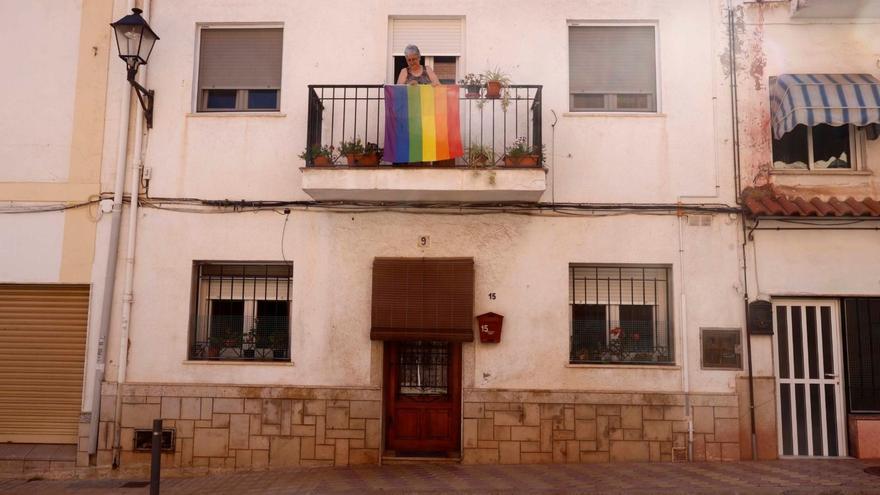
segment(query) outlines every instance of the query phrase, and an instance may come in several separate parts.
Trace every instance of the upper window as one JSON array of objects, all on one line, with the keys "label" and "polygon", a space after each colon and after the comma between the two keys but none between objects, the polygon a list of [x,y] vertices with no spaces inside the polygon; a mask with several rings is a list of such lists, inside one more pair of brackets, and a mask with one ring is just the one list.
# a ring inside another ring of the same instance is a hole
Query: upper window
[{"label": "upper window", "polygon": [[432,68],[442,84],[455,84],[460,75],[459,66],[463,50],[463,37],[462,20],[458,18],[391,18],[389,22],[391,43],[392,69],[389,80],[393,82],[397,80],[398,74],[407,66],[404,55],[405,47],[412,44],[418,47],[422,56],[421,64]]},{"label": "upper window", "polygon": [[198,112],[221,111],[277,111],[279,107],[281,80],[282,46],[282,28],[210,28],[204,27],[200,32],[198,87]]},{"label": "upper window", "polygon": [[570,300],[571,318],[570,341],[570,363],[640,363],[671,364],[674,360],[668,300],[669,288],[669,268],[636,265],[606,266],[572,265],[570,269]]},{"label": "upper window", "polygon": [[833,126],[825,124],[820,124],[813,127],[798,125],[778,139],[773,139],[772,147],[774,168],[783,169],[817,170],[832,169],[855,169],[854,153],[858,131],[851,125]]},{"label": "upper window", "polygon": [[569,71],[570,111],[633,112],[655,112],[657,108],[657,94],[655,26],[647,25],[569,25]]},{"label": "upper window", "polygon": [[194,312],[190,337],[190,360],[243,360],[286,361],[290,359],[290,328],[289,321],[291,294],[292,267],[289,263],[277,264],[248,264],[195,262],[195,280],[193,308]]}]

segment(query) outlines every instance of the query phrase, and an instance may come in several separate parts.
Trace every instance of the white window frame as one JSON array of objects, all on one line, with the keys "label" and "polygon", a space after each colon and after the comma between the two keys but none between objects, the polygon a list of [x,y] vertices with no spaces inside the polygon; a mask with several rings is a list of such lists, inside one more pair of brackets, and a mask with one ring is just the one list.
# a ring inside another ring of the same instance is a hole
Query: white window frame
[{"label": "white window frame", "polygon": [[[568,103],[568,112],[572,114],[595,114],[612,116],[651,115],[662,114],[661,77],[661,62],[660,53],[659,20],[621,21],[569,19],[566,25],[566,34],[565,38],[567,59],[566,86],[566,92]],[[571,47],[569,43],[568,30],[572,27],[652,27],[654,31],[655,65],[655,111],[624,111],[604,109],[600,110],[576,110],[572,109],[571,75],[570,68]]]},{"label": "white window frame", "polygon": [[866,134],[864,130],[858,128],[852,124],[847,124],[849,130],[850,164],[851,168],[835,169],[820,169],[814,168],[815,160],[813,142],[813,127],[807,127],[807,134],[808,160],[807,169],[792,167],[777,167],[776,163],[773,159],[773,147],[778,140],[774,139],[771,132],[771,158],[773,171],[810,172],[828,172],[843,173],[863,170],[866,157]]},{"label": "white window frame", "polygon": [[[194,46],[194,56],[191,99],[191,113],[203,115],[208,114],[212,115],[217,114],[251,114],[268,113],[276,115],[280,112],[282,93],[284,82],[284,56],[285,52],[282,48],[282,87],[278,89],[277,105],[275,109],[258,109],[254,110],[238,109],[242,106],[242,98],[247,98],[247,90],[238,90],[235,109],[209,110],[200,110],[203,97],[199,88],[199,69],[201,50],[201,33],[203,29],[280,29],[285,30],[284,22],[276,22],[234,23],[222,22],[220,23],[196,23]],[[284,33],[282,33],[282,43],[284,39]]]},{"label": "white window frame", "polygon": [[387,44],[387,61],[388,65],[387,72],[387,80],[388,84],[396,84],[397,78],[399,74],[395,73],[394,56],[403,56],[403,52],[395,52],[393,45],[394,24],[395,20],[458,20],[461,25],[461,30],[460,53],[439,53],[421,54],[425,59],[425,65],[433,68],[433,57],[448,56],[457,57],[456,62],[456,79],[460,79],[465,73],[464,69],[466,66],[465,62],[466,42],[466,16],[450,16],[446,15],[432,16],[418,16],[390,15],[388,19]]}]

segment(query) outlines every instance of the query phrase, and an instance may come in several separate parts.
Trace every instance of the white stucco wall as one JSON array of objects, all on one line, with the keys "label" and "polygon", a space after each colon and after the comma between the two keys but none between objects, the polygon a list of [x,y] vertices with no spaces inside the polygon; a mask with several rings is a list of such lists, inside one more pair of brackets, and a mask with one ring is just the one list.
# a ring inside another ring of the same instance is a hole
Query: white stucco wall
[{"label": "white stucco wall", "polygon": [[64,212],[48,212],[35,214],[12,214],[0,215],[0,261],[0,282],[17,283],[58,283],[61,265],[64,223]]},{"label": "white stucco wall", "polygon": [[3,110],[3,117],[0,121],[0,182],[66,182],[68,175],[77,71],[81,5],[80,1],[37,0],[33,1],[1,0],[0,5],[0,58],[4,64],[4,74],[0,81],[0,100]]},{"label": "white stucco wall", "polygon": [[[466,36],[463,72],[479,72],[497,65],[510,72],[515,83],[544,85],[544,140],[551,154],[546,201],[584,202],[656,202],[697,201],[733,204],[733,175],[730,163],[728,92],[716,52],[725,41],[720,8],[699,0],[594,2],[561,0],[542,2],[537,17],[536,2],[523,0],[371,1],[338,0],[322,2],[207,0],[182,3],[154,2],[150,22],[161,38],[151,58],[147,86],[157,91],[155,125],[149,136],[145,165],[152,169],[149,196],[273,200],[309,200],[300,187],[299,154],[305,143],[307,84],[384,83],[388,70],[387,25],[390,15],[464,15]],[[371,348],[369,337],[372,259],[378,256],[473,256],[476,266],[476,315],[491,310],[505,315],[504,339],[500,345],[472,344],[476,365],[464,382],[483,388],[682,391],[685,334],[692,391],[730,392],[737,372],[700,370],[699,327],[743,327],[737,221],[725,214],[715,215],[710,227],[680,226],[676,215],[625,215],[582,217],[491,215],[410,215],[399,213],[337,213],[292,211],[285,235],[285,257],[294,263],[292,318],[293,365],[186,362],[192,260],[281,260],[282,215],[272,212],[233,214],[189,214],[148,209],[140,213],[127,381],[158,382],[367,386],[370,382]],[[676,367],[568,366],[568,267],[570,263],[660,263],[671,267],[671,323],[676,339]],[[567,20],[656,21],[659,35],[660,113],[647,115],[568,115]],[[281,22],[285,30],[280,113],[269,115],[192,115],[197,23],[211,22]],[[117,136],[118,97],[127,87],[115,71],[110,77],[103,181],[111,186]],[[119,341],[118,305],[110,341],[110,380],[114,378]],[[417,248],[419,235],[431,235],[431,248]],[[559,119],[553,134],[553,109]],[[115,301],[122,301],[118,280]],[[327,32],[345,33],[338,40]]]}]

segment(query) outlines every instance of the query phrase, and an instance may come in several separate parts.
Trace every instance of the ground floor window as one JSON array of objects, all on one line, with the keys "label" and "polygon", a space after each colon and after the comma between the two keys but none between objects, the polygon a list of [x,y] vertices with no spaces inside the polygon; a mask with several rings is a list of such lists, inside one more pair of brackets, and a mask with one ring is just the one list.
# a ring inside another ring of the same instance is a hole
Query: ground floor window
[{"label": "ground floor window", "polygon": [[194,268],[193,309],[189,358],[193,360],[258,360],[285,361],[290,359],[290,325],[289,320],[292,285],[292,265],[288,263],[268,264],[196,262]]},{"label": "ground floor window", "polygon": [[844,299],[844,325],[847,375],[846,386],[850,413],[880,413],[880,298]]},{"label": "ground floor window", "polygon": [[673,362],[672,333],[669,322],[669,267],[630,265],[606,266],[590,265],[570,265],[570,362],[575,364],[588,363],[647,363],[668,364]]}]

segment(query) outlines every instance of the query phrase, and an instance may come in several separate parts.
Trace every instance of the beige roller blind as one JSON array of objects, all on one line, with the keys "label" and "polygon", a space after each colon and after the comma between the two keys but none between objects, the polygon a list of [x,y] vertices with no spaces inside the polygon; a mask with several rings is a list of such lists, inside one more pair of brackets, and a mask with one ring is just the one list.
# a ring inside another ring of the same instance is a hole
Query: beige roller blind
[{"label": "beige roller blind", "polygon": [[279,89],[281,82],[282,44],[282,28],[241,28],[209,29],[201,29],[199,67],[199,89]]},{"label": "beige roller blind", "polygon": [[570,93],[577,93],[620,94],[618,93],[654,94],[656,89],[655,35],[653,26],[569,26]]},{"label": "beige roller blind", "polygon": [[89,287],[85,285],[30,285],[0,284],[0,442],[55,443],[76,443],[80,411],[85,353],[89,295]]},{"label": "beige roller blind", "polygon": [[392,19],[392,55],[402,55],[406,46],[412,44],[418,46],[422,55],[430,56],[439,55],[461,55],[462,23],[460,19]]}]

